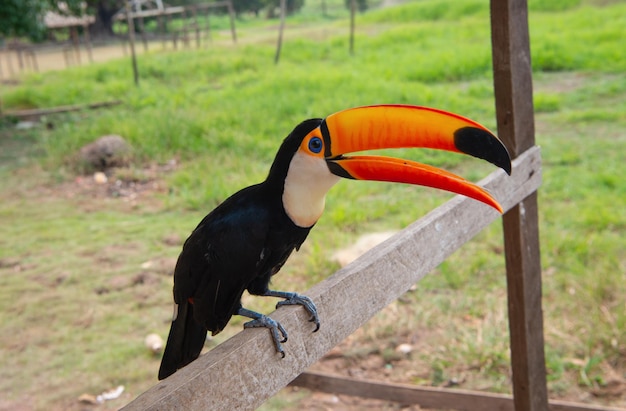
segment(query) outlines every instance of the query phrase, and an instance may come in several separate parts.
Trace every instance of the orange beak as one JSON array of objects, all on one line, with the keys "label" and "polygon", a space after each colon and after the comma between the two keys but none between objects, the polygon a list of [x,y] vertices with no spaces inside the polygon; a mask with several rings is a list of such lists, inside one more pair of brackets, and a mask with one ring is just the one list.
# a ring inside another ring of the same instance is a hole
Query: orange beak
[{"label": "orange beak", "polygon": [[498,202],[484,189],[456,175],[432,166],[412,161],[381,156],[344,156],[344,154],[375,149],[392,148],[408,148],[417,147],[437,149],[466,154],[483,159],[503,169],[510,175],[511,171],[511,161],[506,148],[498,138],[485,127],[473,121],[458,115],[430,108],[400,105],[379,105],[349,109],[327,116],[313,133],[321,133],[324,144],[324,157],[331,172],[338,176],[351,179],[398,182],[432,187],[464,195],[490,205],[502,213],[502,209]]}]

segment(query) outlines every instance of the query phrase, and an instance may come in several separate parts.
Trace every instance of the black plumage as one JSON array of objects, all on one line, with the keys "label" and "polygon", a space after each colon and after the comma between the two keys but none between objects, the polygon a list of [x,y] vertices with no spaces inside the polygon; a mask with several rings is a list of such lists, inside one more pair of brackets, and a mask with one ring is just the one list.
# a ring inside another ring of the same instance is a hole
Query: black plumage
[{"label": "black plumage", "polygon": [[[320,124],[321,119],[312,119],[302,123],[283,141],[265,181],[243,189],[231,196],[206,216],[195,229],[186,241],[177,262],[174,275],[174,299],[178,307],[178,314],[172,324],[159,372],[159,379],[165,378],[197,358],[202,350],[208,329],[214,335],[220,332],[241,307],[241,297],[245,290],[254,295],[267,295],[270,278],[279,271],[294,249],[298,250],[312,227],[300,227],[294,224],[284,210],[281,197],[290,162],[305,135]],[[291,297],[294,293],[285,293],[284,298]]]}]

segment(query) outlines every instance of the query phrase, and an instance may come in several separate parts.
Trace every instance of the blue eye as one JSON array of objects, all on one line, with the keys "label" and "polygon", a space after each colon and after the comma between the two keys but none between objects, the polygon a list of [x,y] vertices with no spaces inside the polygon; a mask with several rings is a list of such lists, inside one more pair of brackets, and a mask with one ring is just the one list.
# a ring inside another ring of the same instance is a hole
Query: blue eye
[{"label": "blue eye", "polygon": [[323,143],[321,138],[317,137],[314,137],[309,140],[308,147],[311,152],[316,153],[316,154],[321,152],[323,147]]}]

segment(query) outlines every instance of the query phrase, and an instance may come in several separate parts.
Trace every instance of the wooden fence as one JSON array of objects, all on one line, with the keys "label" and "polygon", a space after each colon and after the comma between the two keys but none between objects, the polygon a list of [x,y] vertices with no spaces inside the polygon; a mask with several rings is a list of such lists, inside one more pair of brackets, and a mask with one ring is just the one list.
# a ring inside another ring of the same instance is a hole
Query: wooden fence
[{"label": "wooden fence", "polygon": [[244,330],[141,395],[126,406],[123,410],[232,410],[253,409],[290,383],[324,391],[384,399],[395,398],[407,403],[417,403],[424,406],[472,410],[561,411],[608,410],[613,408],[548,401],[543,341],[543,323],[541,297],[541,270],[539,249],[537,191],[541,182],[541,160],[539,148],[535,146],[527,4],[526,0],[491,0],[492,50],[498,133],[514,157],[512,174],[509,178],[499,169],[481,182],[500,201],[506,212],[503,218],[512,363],[513,397],[464,391],[421,388],[400,384],[390,384],[355,380],[306,372],[307,368],[387,305],[397,298],[486,226],[500,217],[495,211],[476,201],[457,196],[306,292],[317,304],[322,324],[319,332],[313,333],[306,312],[300,307],[283,307],[271,315],[291,332],[284,360],[277,355],[266,329]]}]

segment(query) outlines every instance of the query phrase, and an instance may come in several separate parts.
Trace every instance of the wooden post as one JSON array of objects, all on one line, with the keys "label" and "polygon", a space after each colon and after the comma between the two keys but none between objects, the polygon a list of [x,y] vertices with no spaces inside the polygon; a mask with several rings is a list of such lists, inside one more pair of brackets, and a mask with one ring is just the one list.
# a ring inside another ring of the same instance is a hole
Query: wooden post
[{"label": "wooden post", "polygon": [[24,61],[22,53],[22,49],[21,45],[17,45],[17,47],[15,48],[17,56],[19,70],[21,73],[24,69]]},{"label": "wooden post", "polygon": [[184,20],[182,32],[183,34],[182,38],[183,42],[183,47],[188,49],[189,45],[189,35],[188,16],[187,9],[183,9],[183,10],[180,17]]},{"label": "wooden post", "polygon": [[63,55],[65,63],[66,68],[70,67],[71,63],[67,46],[64,46],[63,51]]},{"label": "wooden post", "polygon": [[93,58],[91,40],[89,32],[89,25],[84,23],[83,28],[84,35],[85,41],[85,45],[90,63],[94,62]]},{"label": "wooden post", "polygon": [[72,26],[71,28],[70,26],[70,33],[74,50],[74,54],[76,58],[77,64],[80,65],[81,63],[80,51],[80,47],[78,33],[76,26]]},{"label": "wooden post", "polygon": [[[86,19],[82,26],[83,28],[83,34],[85,43],[85,47],[87,51],[89,62],[92,63],[94,62],[93,57],[91,40],[89,30],[89,21],[90,20]],[[83,3],[83,5],[81,8],[81,17],[86,17],[86,3]]]},{"label": "wooden post", "polygon": [[26,51],[27,54],[26,54],[29,59],[31,67],[34,71],[38,72],[39,70],[38,64],[35,51],[30,49]]},{"label": "wooden post", "polygon": [[134,82],[137,87],[139,84],[139,80],[135,49],[134,40],[135,42],[134,33],[134,25],[131,6],[129,2],[127,2],[126,7],[126,13],[128,29],[128,34],[131,53],[131,58],[133,70]]},{"label": "wooden post", "polygon": [[[139,28],[141,32],[141,36],[144,50],[144,52],[148,52],[148,44],[145,29],[144,21],[144,17],[140,15],[138,19],[139,24]],[[141,13],[141,7],[138,12]]]},{"label": "wooden post", "polygon": [[165,29],[164,18],[163,16],[164,10],[161,10],[161,13],[157,16],[158,28],[158,32],[160,33],[162,44],[162,49],[166,49],[166,40],[167,42],[166,36],[167,34]]},{"label": "wooden post", "polygon": [[197,8],[195,5],[191,5],[193,6],[190,6],[193,20],[194,22],[193,24],[195,29],[196,47],[200,48],[201,43],[200,36],[200,27],[197,12]]},{"label": "wooden post", "polygon": [[283,34],[285,22],[286,8],[286,0],[280,0],[280,20],[279,33],[277,41],[277,47],[275,55],[274,63],[278,65],[282,44]]},{"label": "wooden post", "polygon": [[237,41],[236,31],[235,26],[235,12],[232,0],[228,0],[228,9],[230,20],[231,35],[232,37],[233,42],[236,43]]},{"label": "wooden post", "polygon": [[[174,49],[177,50],[178,30],[173,28],[171,37],[172,39]],[[173,27],[171,25],[172,19],[171,14],[168,13],[166,22],[169,27]]]},{"label": "wooden post", "polygon": [[[548,409],[543,330],[541,273],[538,226],[537,196],[535,191],[504,215],[503,221],[507,274],[508,303],[514,397],[515,409],[519,411],[536,411]],[[498,133],[515,158],[535,144],[529,33],[527,0],[491,0],[492,50]]]},{"label": "wooden post", "polygon": [[205,44],[205,48],[207,44],[207,39],[209,43],[211,40],[212,42],[211,29],[210,12],[211,11],[207,9],[206,12],[206,21],[205,25],[206,29]]},{"label": "wooden post", "polygon": [[9,77],[14,77],[15,73],[11,57],[11,48],[7,46],[5,49],[6,51],[6,59],[8,74]]}]

